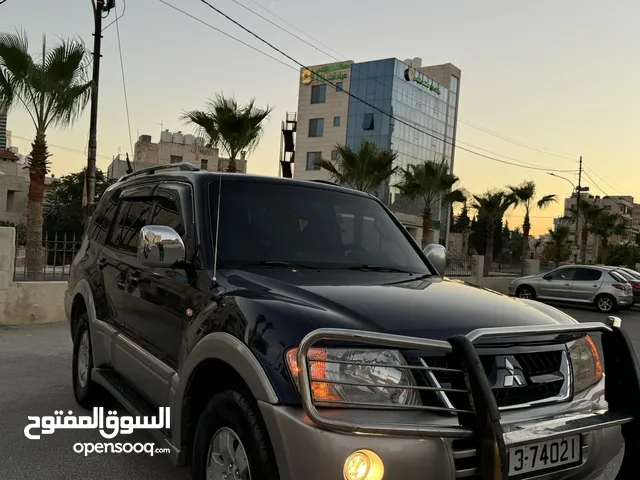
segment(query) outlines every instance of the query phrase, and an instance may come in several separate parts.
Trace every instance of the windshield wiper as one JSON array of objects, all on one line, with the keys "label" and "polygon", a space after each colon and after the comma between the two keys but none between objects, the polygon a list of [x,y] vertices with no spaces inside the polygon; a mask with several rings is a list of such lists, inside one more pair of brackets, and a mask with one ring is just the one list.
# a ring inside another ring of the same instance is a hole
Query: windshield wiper
[{"label": "windshield wiper", "polygon": [[364,265],[356,265],[344,267],[340,269],[347,270],[356,270],[378,272],[388,272],[405,273],[414,274],[415,272],[393,267],[380,265],[362,264]]},{"label": "windshield wiper", "polygon": [[244,262],[237,265],[240,267],[255,267],[278,268],[294,268],[315,269],[319,269],[319,267],[309,265],[294,263],[283,261],[254,261],[252,262]]}]

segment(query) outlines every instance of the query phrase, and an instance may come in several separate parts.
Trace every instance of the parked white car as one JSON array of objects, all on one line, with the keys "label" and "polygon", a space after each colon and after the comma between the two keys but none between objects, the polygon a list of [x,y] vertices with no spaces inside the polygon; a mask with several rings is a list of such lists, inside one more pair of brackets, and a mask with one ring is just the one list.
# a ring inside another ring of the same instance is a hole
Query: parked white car
[{"label": "parked white car", "polygon": [[593,304],[600,312],[609,313],[623,307],[633,304],[633,290],[626,277],[616,270],[609,267],[605,267],[578,265],[565,265],[546,273],[518,278],[511,282],[508,295],[520,298],[554,302],[584,304]]}]

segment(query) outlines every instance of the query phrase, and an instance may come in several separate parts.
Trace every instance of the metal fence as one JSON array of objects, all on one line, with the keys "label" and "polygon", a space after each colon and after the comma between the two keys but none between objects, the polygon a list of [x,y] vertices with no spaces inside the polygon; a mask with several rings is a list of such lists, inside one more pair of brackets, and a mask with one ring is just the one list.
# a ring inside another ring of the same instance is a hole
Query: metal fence
[{"label": "metal fence", "polygon": [[473,260],[471,256],[448,256],[447,261],[447,266],[445,270],[445,276],[452,277],[468,277],[472,275]]},{"label": "metal fence", "polygon": [[[490,275],[501,276],[521,276],[525,272],[524,267],[525,260],[521,260],[519,261],[504,262],[498,261],[491,262],[489,271]],[[561,265],[553,262],[541,261],[539,265],[539,273],[545,273]]]},{"label": "metal fence", "polygon": [[57,233],[52,236],[45,234],[43,238],[41,249],[35,248],[28,250],[26,245],[16,245],[13,281],[62,281],[67,280],[73,258],[79,249],[82,242],[82,238],[71,235]]}]

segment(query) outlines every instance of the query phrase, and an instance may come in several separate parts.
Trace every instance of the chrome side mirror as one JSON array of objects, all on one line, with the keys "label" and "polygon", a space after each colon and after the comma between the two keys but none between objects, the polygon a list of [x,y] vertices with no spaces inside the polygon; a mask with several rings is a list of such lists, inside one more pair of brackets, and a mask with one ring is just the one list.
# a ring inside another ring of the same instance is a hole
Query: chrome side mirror
[{"label": "chrome side mirror", "polygon": [[139,237],[137,256],[142,265],[146,267],[165,268],[170,268],[177,262],[185,259],[185,247],[182,239],[175,230],[167,226],[153,225],[142,227]]},{"label": "chrome side mirror", "polygon": [[447,261],[447,252],[445,247],[439,244],[428,244],[423,250],[423,252],[429,261],[434,267],[437,271],[440,276],[443,277],[446,269]]}]

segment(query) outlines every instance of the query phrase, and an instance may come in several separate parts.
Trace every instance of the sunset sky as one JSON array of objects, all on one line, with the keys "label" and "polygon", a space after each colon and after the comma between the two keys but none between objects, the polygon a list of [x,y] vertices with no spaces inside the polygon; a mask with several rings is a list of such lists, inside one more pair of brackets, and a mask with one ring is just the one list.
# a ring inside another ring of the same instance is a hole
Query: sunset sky
[{"label": "sunset sky", "polygon": [[[546,174],[553,170],[577,184],[578,157],[582,154],[586,173],[582,180],[595,194],[640,195],[640,167],[635,157],[640,143],[640,96],[640,64],[638,60],[640,2],[620,0],[606,4],[592,0],[521,2],[499,0],[436,2],[366,0],[214,0],[215,5],[305,65],[333,62],[333,58],[293,37],[238,5],[243,4],[333,56],[357,62],[392,57],[401,58],[422,57],[424,66],[450,62],[462,69],[458,146],[513,163],[534,165],[538,170],[504,164],[457,148],[455,170],[466,190],[476,193],[534,179],[541,195],[555,193],[562,198],[572,190],[570,183]],[[114,154],[130,152],[139,134],[151,134],[157,143],[162,125],[165,129],[190,131],[179,119],[182,110],[200,108],[206,98],[218,93],[233,94],[240,102],[255,97],[258,103],[276,107],[258,149],[249,158],[249,173],[277,174],[281,119],[297,109],[298,67],[197,0],[165,0],[196,17],[290,64],[291,69],[168,7],[159,0],[129,0],[119,25],[131,122],[130,143],[115,23],[104,32],[99,106],[98,167],[105,170]],[[91,48],[93,23],[90,0],[47,2],[40,0],[8,0],[0,6],[0,31],[27,30],[34,56],[40,50],[43,33],[52,46],[59,37],[79,36]],[[86,164],[89,108],[79,122],[68,130],[50,130],[48,137],[55,176],[77,171]],[[8,127],[21,153],[27,153],[35,131],[27,114],[18,110],[10,113]],[[557,205],[534,213],[532,234],[539,235],[552,225],[552,218],[562,213],[562,200]],[[516,209],[508,217],[511,228],[522,223],[522,212]],[[279,16],[322,43],[310,39],[270,14]],[[118,14],[122,14],[123,0],[117,0]],[[104,25],[116,18],[112,10]]]}]

